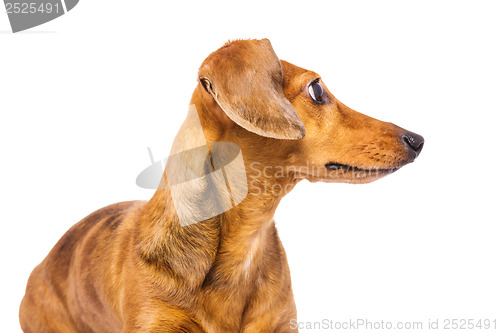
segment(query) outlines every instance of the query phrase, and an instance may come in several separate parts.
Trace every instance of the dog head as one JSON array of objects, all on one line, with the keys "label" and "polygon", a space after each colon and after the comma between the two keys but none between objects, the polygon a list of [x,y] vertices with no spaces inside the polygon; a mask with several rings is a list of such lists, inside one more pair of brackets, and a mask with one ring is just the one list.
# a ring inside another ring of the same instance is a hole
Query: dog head
[{"label": "dog head", "polygon": [[203,63],[199,71],[199,83],[191,100],[196,106],[208,141],[229,141],[240,145],[247,167],[252,163],[261,176],[264,172],[272,177],[273,172],[269,168],[280,168],[280,175],[287,179],[334,182],[367,183],[383,177],[414,161],[423,148],[424,140],[421,136],[403,129],[391,123],[383,122],[355,111],[341,103],[328,89],[318,74],[278,59],[268,39],[258,40],[239,40],[228,43],[210,55]]}]

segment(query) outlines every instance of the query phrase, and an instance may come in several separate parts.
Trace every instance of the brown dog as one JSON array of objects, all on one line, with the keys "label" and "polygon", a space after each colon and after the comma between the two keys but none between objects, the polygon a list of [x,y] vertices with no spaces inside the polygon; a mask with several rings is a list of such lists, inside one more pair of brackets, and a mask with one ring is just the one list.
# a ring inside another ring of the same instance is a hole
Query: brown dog
[{"label": "brown dog", "polygon": [[[199,70],[199,82],[192,97],[207,142],[230,142],[240,147],[244,162],[249,195],[235,207],[198,223],[181,226],[169,186],[161,186],[149,202],[127,202],[115,204],[94,212],[71,228],[54,247],[47,257],[31,274],[20,310],[20,321],[24,332],[176,332],[291,332],[290,320],[297,318],[287,260],[273,220],[273,215],[282,197],[300,180],[363,183],[374,181],[413,161],[421,151],[424,141],[422,137],[391,124],[368,117],[345,106],[330,93],[318,74],[279,60],[273,50],[269,41],[265,40],[239,40],[228,43],[208,57]],[[180,133],[175,141],[190,143],[189,125],[186,131]],[[169,180],[165,172],[162,184],[168,185]],[[193,161],[187,160],[185,168],[189,169]]]}]

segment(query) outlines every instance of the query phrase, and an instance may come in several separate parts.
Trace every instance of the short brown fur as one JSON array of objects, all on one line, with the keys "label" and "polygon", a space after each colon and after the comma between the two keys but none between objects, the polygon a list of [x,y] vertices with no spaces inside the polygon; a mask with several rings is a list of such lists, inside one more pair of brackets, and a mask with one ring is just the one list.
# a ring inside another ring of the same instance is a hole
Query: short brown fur
[{"label": "short brown fur", "polygon": [[[299,180],[363,183],[373,181],[413,161],[416,155],[401,138],[410,133],[394,125],[365,116],[343,105],[328,91],[317,74],[277,59],[269,41],[242,40],[229,43],[209,56],[200,69],[199,82],[190,101],[196,106],[207,142],[233,142],[240,147],[244,158],[250,193],[238,206],[208,220],[183,227],[179,223],[168,187],[160,187],[149,202],[127,202],[115,204],[94,212],[71,228],[55,246],[46,258],[31,274],[20,310],[21,326],[25,333],[72,332],[200,332],[213,333],[236,332],[296,332],[290,328],[290,320],[297,317],[286,256],[272,218],[280,200]],[[326,104],[317,104],[311,98],[307,86],[316,79],[325,91]],[[289,168],[278,177],[266,177],[273,171],[285,167]],[[333,161],[339,168],[333,171],[325,166]],[[275,188],[285,189],[276,193]]]}]

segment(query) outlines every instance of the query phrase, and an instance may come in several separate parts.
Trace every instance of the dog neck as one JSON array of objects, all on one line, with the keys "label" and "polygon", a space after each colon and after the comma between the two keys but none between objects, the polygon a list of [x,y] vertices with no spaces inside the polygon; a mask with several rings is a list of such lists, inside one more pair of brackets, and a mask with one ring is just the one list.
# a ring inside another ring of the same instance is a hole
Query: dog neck
[{"label": "dog neck", "polygon": [[249,279],[256,281],[261,277],[257,275],[266,273],[262,263],[273,259],[268,256],[275,256],[276,262],[282,254],[281,246],[274,223],[273,217],[281,197],[265,193],[264,189],[269,187],[268,182],[252,186],[259,186],[260,195],[249,194],[240,204],[230,210],[201,222],[182,227],[176,214],[171,192],[168,187],[158,189],[145,207],[141,218],[136,245],[140,255],[153,269],[164,272],[170,277],[177,277],[180,283],[187,283],[192,287],[214,284],[238,284]]},{"label": "dog neck", "polygon": [[[246,151],[243,147],[242,152],[245,164],[248,193],[244,199],[232,208],[215,216],[210,217],[203,221],[182,226],[177,214],[171,188],[167,186],[160,186],[143,210],[136,243],[139,254],[152,268],[163,272],[171,277],[178,277],[182,283],[188,283],[193,287],[214,284],[236,284],[246,281],[259,281],[259,274],[265,274],[264,261],[278,262],[283,254],[273,219],[274,214],[281,199],[286,193],[282,191],[275,193],[269,190],[277,187],[284,188],[289,184],[294,183],[292,179],[284,177],[279,179],[264,177],[264,173],[260,168],[263,164],[252,159],[250,155],[246,156]],[[209,187],[199,183],[196,188],[187,193],[192,196],[208,197],[198,192]],[[168,184],[167,171],[163,176],[163,184]],[[192,207],[194,211],[198,207]]]}]

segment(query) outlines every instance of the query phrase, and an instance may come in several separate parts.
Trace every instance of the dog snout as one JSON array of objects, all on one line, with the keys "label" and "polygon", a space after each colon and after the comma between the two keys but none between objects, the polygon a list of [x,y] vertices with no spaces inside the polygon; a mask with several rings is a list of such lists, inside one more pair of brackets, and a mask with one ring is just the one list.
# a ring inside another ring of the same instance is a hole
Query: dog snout
[{"label": "dog snout", "polygon": [[413,159],[417,158],[421,152],[423,148],[424,144],[424,139],[421,135],[411,132],[407,131],[402,134],[402,139],[405,145],[408,149],[410,154],[413,154]]}]

